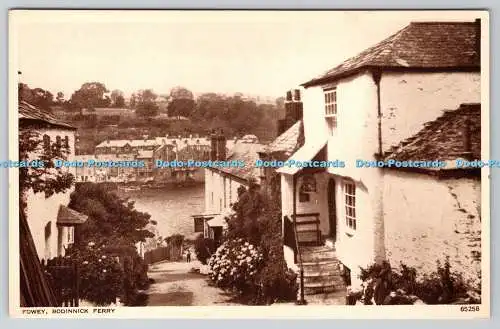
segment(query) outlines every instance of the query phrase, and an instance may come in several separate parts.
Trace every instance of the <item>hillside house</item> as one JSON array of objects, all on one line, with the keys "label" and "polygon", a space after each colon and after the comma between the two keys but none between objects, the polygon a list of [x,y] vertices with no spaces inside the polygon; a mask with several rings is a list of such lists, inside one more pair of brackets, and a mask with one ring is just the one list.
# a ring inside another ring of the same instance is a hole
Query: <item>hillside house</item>
[{"label": "hillside house", "polygon": [[253,165],[259,158],[259,152],[263,151],[263,146],[254,138],[243,139],[234,144],[231,149],[227,149],[227,142],[225,137],[220,134],[214,134],[211,139],[211,160],[216,161],[228,161],[236,164],[237,160],[245,164],[242,166],[210,167],[205,169],[205,211],[203,214],[193,215],[194,221],[195,232],[203,233],[204,237],[208,238],[212,238],[218,241],[221,239],[226,224],[225,217],[232,212],[232,205],[237,201],[242,189],[247,189],[253,181],[259,183],[259,179],[260,170]]},{"label": "hillside house", "polygon": [[[25,196],[27,205],[26,212],[27,220],[39,258],[46,260],[58,256],[63,256],[68,246],[74,243],[75,227],[86,221],[87,216],[67,207],[70,200],[70,194],[74,191],[74,187],[62,193],[56,193],[46,199],[45,193],[35,193],[30,189]],[[27,129],[37,132],[41,141],[39,150],[30,156],[31,160],[39,159],[41,153],[55,143],[63,146],[68,149],[67,160],[73,160],[75,155],[75,128],[59,120],[52,115],[26,102],[21,101],[18,108],[19,112],[19,125],[20,131]],[[75,169],[70,167],[63,167],[55,170],[65,170],[75,175]]]},{"label": "hillside house", "polygon": [[[356,160],[374,161],[391,159],[436,160],[450,161],[462,157],[480,157],[480,106],[467,104],[480,102],[480,22],[414,22],[388,38],[345,61],[322,75],[303,84],[303,116],[304,144],[288,160],[343,161],[345,165],[312,168],[280,167],[283,223],[285,238],[284,251],[289,267],[298,268],[297,253],[308,259],[322,260],[327,271],[306,271],[305,290],[310,293],[333,291],[347,284],[358,284],[360,268],[387,259],[395,266],[401,261],[418,268],[421,274],[436,270],[436,261],[449,256],[452,268],[463,272],[467,279],[478,281],[480,214],[480,178],[477,172],[449,166],[435,169],[385,168],[356,168]],[[298,248],[287,240],[293,233],[293,227],[298,231]],[[346,279],[340,282],[339,275]]]}]

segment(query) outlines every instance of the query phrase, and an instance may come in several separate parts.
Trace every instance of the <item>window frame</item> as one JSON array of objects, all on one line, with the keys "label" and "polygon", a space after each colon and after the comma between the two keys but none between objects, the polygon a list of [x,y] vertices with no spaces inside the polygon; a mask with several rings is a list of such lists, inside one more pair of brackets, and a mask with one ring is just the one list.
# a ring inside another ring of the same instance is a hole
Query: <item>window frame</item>
[{"label": "window frame", "polygon": [[338,126],[338,91],[337,86],[332,86],[323,89],[324,101],[324,115],[327,123],[331,134]]},{"label": "window frame", "polygon": [[342,189],[343,200],[344,220],[344,225],[348,234],[352,234],[356,231],[359,226],[358,223],[358,219],[356,213],[356,185],[354,181],[345,179],[347,180],[343,180]]}]

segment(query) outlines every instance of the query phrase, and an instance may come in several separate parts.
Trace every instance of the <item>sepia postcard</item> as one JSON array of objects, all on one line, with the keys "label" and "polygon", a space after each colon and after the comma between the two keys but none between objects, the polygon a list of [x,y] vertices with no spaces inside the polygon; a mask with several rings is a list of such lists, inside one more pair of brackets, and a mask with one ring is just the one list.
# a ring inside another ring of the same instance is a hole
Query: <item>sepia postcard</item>
[{"label": "sepia postcard", "polygon": [[500,167],[500,159],[489,158],[489,11],[254,11],[250,10],[198,11],[164,10],[11,10],[9,14],[9,159],[1,159],[2,166],[9,169],[10,315],[25,318],[404,318],[443,319],[489,318],[490,314],[490,171]]}]

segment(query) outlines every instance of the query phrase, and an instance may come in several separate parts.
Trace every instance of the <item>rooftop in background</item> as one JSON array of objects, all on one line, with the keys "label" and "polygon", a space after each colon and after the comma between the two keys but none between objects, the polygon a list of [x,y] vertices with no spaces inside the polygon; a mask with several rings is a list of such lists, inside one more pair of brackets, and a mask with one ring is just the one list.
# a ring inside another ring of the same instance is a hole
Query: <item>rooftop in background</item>
[{"label": "rooftop in background", "polygon": [[458,109],[445,111],[443,115],[435,120],[425,124],[425,127],[413,136],[403,141],[384,155],[385,160],[393,159],[399,161],[413,160],[416,161],[432,161],[436,160],[447,161],[453,161],[459,158],[463,158],[468,152],[471,159],[481,159],[481,108],[480,104],[462,104]]},{"label": "rooftop in background", "polygon": [[229,153],[227,157],[227,161],[239,160],[244,162],[244,167],[222,167],[215,169],[217,170],[238,178],[239,178],[248,182],[251,179],[258,179],[260,174],[259,168],[255,166],[255,162],[259,159],[259,152],[263,151],[265,145],[258,143],[254,143],[245,142],[241,143],[235,143],[233,147],[229,149]]},{"label": "rooftop in background", "polygon": [[303,84],[307,87],[342,78],[356,73],[363,69],[377,67],[387,69],[452,69],[479,70],[480,66],[479,46],[480,30],[480,24],[473,22],[413,22],[393,35],[355,56],[350,58],[322,75]]},{"label": "rooftop in background", "polygon": [[300,137],[303,132],[303,128],[302,119],[293,124],[290,128],[280,135],[272,142],[266,146],[265,151],[267,153],[281,153],[287,157],[291,156],[300,146]]},{"label": "rooftop in background", "polygon": [[57,225],[64,226],[71,226],[85,223],[88,218],[88,216],[81,213],[65,206],[61,205],[60,206],[58,211],[57,220]]},{"label": "rooftop in background", "polygon": [[126,108],[116,108],[111,107],[107,108],[95,108],[93,111],[88,109],[83,109],[82,112],[83,115],[90,115],[94,114],[98,116],[113,115],[130,115],[135,114],[135,110]]},{"label": "rooftop in background", "polygon": [[20,101],[18,106],[19,120],[29,122],[42,122],[54,126],[65,129],[76,130],[76,128],[65,122],[57,118],[50,113],[32,105],[24,101]]},{"label": "rooftop in background", "polygon": [[188,137],[176,136],[165,136],[163,137],[156,137],[152,139],[144,139],[128,140],[124,139],[118,140],[106,140],[97,145],[96,148],[113,147],[123,147],[127,144],[132,147],[141,147],[154,146],[171,145],[179,147],[177,148],[182,148],[186,146],[193,146],[197,145],[204,146],[210,146],[210,139],[206,137],[202,137],[192,136]]}]

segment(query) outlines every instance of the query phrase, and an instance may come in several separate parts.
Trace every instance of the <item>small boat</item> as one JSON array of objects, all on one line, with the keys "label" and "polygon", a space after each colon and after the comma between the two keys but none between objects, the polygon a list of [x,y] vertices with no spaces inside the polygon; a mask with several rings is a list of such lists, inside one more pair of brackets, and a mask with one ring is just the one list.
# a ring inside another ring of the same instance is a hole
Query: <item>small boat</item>
[{"label": "small boat", "polygon": [[128,187],[120,187],[121,190],[128,192],[133,191],[137,191],[142,189],[138,186],[130,186]]}]

